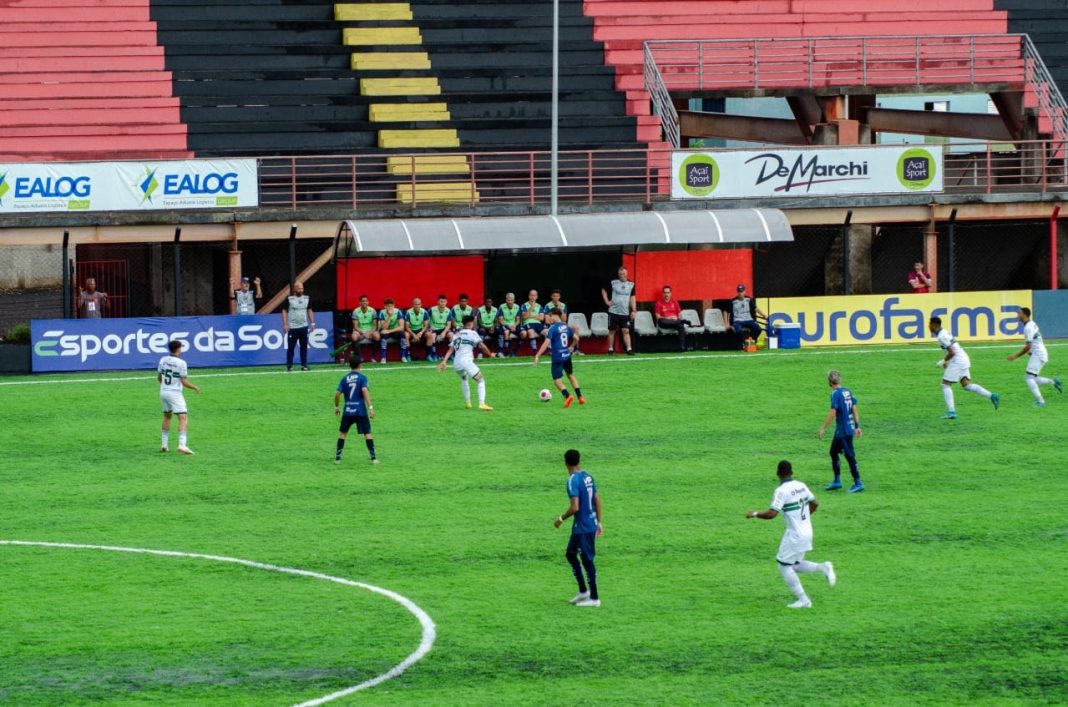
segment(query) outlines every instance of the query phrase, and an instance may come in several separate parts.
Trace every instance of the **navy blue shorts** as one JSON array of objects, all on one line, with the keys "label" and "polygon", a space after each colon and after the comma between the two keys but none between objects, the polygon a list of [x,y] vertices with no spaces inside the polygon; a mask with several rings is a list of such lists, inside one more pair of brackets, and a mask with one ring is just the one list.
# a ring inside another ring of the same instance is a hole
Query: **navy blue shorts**
[{"label": "navy blue shorts", "polygon": [[572,359],[569,358],[562,361],[553,360],[551,364],[551,374],[554,381],[562,378],[565,373],[572,376],[573,372]]},{"label": "navy blue shorts", "polygon": [[567,550],[567,554],[579,552],[586,558],[592,561],[595,557],[595,533],[572,533],[569,539]]},{"label": "navy blue shorts", "polygon": [[443,328],[444,329],[431,329],[431,331],[435,336],[437,338],[441,338],[448,330]]},{"label": "navy blue shorts", "polygon": [[845,437],[835,436],[832,442],[830,453],[833,457],[841,453],[848,458],[855,457],[854,444],[854,436]]},{"label": "navy blue shorts", "polygon": [[519,328],[522,330],[533,331],[539,334],[545,329],[545,325],[541,323],[532,323],[530,324],[524,324]]},{"label": "navy blue shorts", "polygon": [[477,332],[483,339],[488,340],[492,338],[497,336],[500,332],[499,328],[494,327],[490,328],[478,327]]},{"label": "navy blue shorts", "polygon": [[365,415],[343,415],[340,424],[340,432],[347,434],[354,423],[359,434],[371,434],[371,426],[369,417]]}]

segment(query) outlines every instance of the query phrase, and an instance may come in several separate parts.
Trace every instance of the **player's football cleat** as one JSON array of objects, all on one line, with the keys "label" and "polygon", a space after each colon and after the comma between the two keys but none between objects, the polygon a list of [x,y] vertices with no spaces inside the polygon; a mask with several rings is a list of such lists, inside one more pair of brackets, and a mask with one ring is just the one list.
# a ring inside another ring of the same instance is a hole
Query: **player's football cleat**
[{"label": "player's football cleat", "polygon": [[996,412],[999,408],[1000,404],[1000,395],[997,393],[992,393],[990,400]]},{"label": "player's football cleat", "polygon": [[309,367],[305,365],[302,365],[300,370],[304,372],[309,371]]},{"label": "player's football cleat", "polygon": [[1053,378],[1053,384],[1054,388],[1059,392],[1057,393],[1063,394],[1064,390],[1063,384],[1060,378]]},{"label": "player's football cleat", "polygon": [[574,395],[568,395],[565,400],[562,407],[566,409],[570,407],[574,401]]},{"label": "player's football cleat", "polygon": [[584,405],[586,404],[586,400],[583,396],[579,396],[578,399],[580,405]]},{"label": "player's football cleat", "polygon": [[839,490],[843,488],[841,481],[833,481],[825,487],[825,490],[830,491]]},{"label": "player's football cleat", "polygon": [[1039,408],[1045,408],[1047,404],[1043,401],[1035,401],[1034,403],[1034,407]]},{"label": "player's football cleat", "polygon": [[374,458],[370,459],[370,464],[375,465],[376,465],[380,463],[378,459],[377,458]]},{"label": "player's football cleat", "polygon": [[593,599],[588,598],[575,602],[575,606],[582,607],[600,607],[601,603],[599,599]]},{"label": "player's football cleat", "polygon": [[864,484],[860,482],[856,482],[848,489],[847,493],[856,493],[861,492],[865,490]]},{"label": "player's football cleat", "polygon": [[807,608],[811,608],[812,606],[811,600],[806,597],[806,598],[798,600],[788,605],[787,604],[788,608],[796,609]]},{"label": "player's football cleat", "polygon": [[831,562],[825,562],[826,569],[824,574],[828,582],[829,586],[834,587],[837,580],[835,571]]},{"label": "player's football cleat", "polygon": [[471,402],[469,401],[464,404],[465,409],[472,409],[473,406]]},{"label": "player's football cleat", "polygon": [[577,593],[570,601],[571,604],[576,604],[584,600],[588,599],[590,595],[589,591]]},{"label": "player's football cleat", "polygon": [[631,356],[635,355],[635,353],[632,349],[628,349],[626,352],[626,355]]},{"label": "player's football cleat", "polygon": [[161,453],[166,453],[169,451],[168,447],[161,447],[160,450]]},{"label": "player's football cleat", "polygon": [[342,460],[339,458],[335,458],[334,462],[332,462],[336,465],[340,465]]},{"label": "player's football cleat", "polygon": [[178,447],[178,452],[182,454],[189,455],[193,455],[194,453],[192,450],[187,447],[183,447],[182,446]]},{"label": "player's football cleat", "polygon": [[494,408],[484,403],[480,403],[478,407],[479,410],[486,411],[492,411],[493,409]]},{"label": "player's football cleat", "polygon": [[944,420],[953,420],[957,419],[957,413],[954,411],[949,411],[940,418]]},{"label": "player's football cleat", "polygon": [[378,365],[379,364],[386,364],[387,360],[385,356],[384,356],[377,360]]},{"label": "player's football cleat", "polygon": [[404,363],[411,363],[411,358],[408,356],[403,356],[401,360],[403,364]]},{"label": "player's football cleat", "polygon": [[291,366],[287,366],[286,370],[287,374],[288,372],[292,372],[292,368]]}]

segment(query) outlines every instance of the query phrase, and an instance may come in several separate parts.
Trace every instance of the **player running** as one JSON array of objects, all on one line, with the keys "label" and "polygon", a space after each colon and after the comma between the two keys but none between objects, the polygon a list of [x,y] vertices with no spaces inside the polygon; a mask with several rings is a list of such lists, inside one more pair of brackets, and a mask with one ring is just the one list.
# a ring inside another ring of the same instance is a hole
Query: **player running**
[{"label": "player running", "polygon": [[169,433],[171,425],[172,415],[177,414],[179,422],[179,453],[190,455],[195,454],[187,445],[187,433],[188,417],[187,408],[183,393],[183,388],[188,388],[199,394],[199,387],[189,382],[187,364],[181,359],[182,343],[173,339],[168,346],[170,354],[161,358],[157,367],[157,380],[160,384],[160,396],[163,412],[161,452],[169,452]]},{"label": "player running", "polygon": [[1058,392],[1063,394],[1063,386],[1060,379],[1043,377],[1039,375],[1042,369],[1048,361],[1048,353],[1046,349],[1037,323],[1031,319],[1031,309],[1026,307],[1021,307],[1018,316],[1020,322],[1024,324],[1023,331],[1025,343],[1022,349],[1016,353],[1008,356],[1008,361],[1013,361],[1026,354],[1030,354],[1026,370],[1025,381],[1035,400],[1035,407],[1045,407],[1046,403],[1039,388],[1040,385],[1053,385]]},{"label": "player running", "polygon": [[793,479],[791,462],[785,460],[778,462],[777,475],[780,483],[774,493],[770,508],[764,511],[749,511],[745,517],[772,520],[781,512],[784,517],[786,529],[776,557],[780,571],[788,587],[798,599],[787,608],[810,608],[813,604],[806,594],[797,573],[822,573],[832,588],[836,583],[836,576],[831,562],[815,563],[804,560],[805,553],[812,549],[813,534],[811,516],[818,508],[818,502],[806,485],[800,481]]},{"label": "player running", "polygon": [[566,373],[580,404],[584,405],[586,401],[582,395],[578,380],[574,375],[572,356],[580,338],[563,319],[563,313],[557,308],[551,308],[545,315],[550,326],[542,343],[534,357],[533,365],[538,366],[541,355],[551,346],[551,372],[553,383],[565,398],[563,408],[569,408],[575,399],[564,385],[562,378]]},{"label": "player running", "polygon": [[991,400],[995,411],[1000,407],[1000,396],[971,381],[970,370],[970,359],[956,339],[946,330],[942,328],[942,321],[940,317],[934,316],[929,319],[929,331],[936,336],[939,344],[947,355],[936,364],[945,369],[941,385],[948,412],[940,418],[950,420],[957,418],[952,385],[959,382],[963,389]]},{"label": "player running", "polygon": [[[341,379],[334,395],[335,415],[341,417],[338,439],[336,445],[335,464],[340,464],[347,434],[354,423],[359,434],[363,434],[370,457],[370,464],[378,464],[371,428],[370,421],[375,415],[368,386],[368,378],[359,371],[363,359],[355,353],[349,358],[350,372]],[[343,396],[345,400],[343,411],[339,404]]]},{"label": "player running", "polygon": [[462,318],[462,328],[454,336],[444,357],[438,366],[439,372],[443,372],[450,357],[454,358],[454,370],[459,375],[466,408],[472,408],[469,379],[473,379],[477,382],[478,408],[484,411],[490,411],[494,409],[486,404],[486,386],[484,378],[474,360],[475,349],[479,349],[487,355],[492,356],[482,339],[474,329],[475,319],[471,314]]},{"label": "player running", "polygon": [[834,437],[830,450],[834,480],[825,489],[829,491],[842,489],[840,454],[845,455],[853,480],[853,485],[848,489],[849,494],[864,491],[864,486],[861,481],[854,449],[854,436],[859,438],[862,434],[856,400],[851,391],[841,385],[841,373],[835,369],[828,372],[828,383],[832,390],[830,402],[831,408],[817,433],[818,438],[822,440],[826,429],[833,421],[836,425]]}]

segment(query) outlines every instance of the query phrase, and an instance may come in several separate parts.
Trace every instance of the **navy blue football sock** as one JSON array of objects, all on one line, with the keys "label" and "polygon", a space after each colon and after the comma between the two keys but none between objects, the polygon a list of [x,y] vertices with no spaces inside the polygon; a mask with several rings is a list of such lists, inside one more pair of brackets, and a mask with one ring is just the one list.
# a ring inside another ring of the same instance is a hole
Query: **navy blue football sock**
[{"label": "navy blue football sock", "polygon": [[345,445],[345,439],[339,438],[336,444],[336,459],[340,459],[342,455],[343,449]]},{"label": "navy blue football sock", "polygon": [[370,457],[372,460],[376,458],[375,447],[373,439],[366,439],[365,442],[368,450],[370,454]]}]

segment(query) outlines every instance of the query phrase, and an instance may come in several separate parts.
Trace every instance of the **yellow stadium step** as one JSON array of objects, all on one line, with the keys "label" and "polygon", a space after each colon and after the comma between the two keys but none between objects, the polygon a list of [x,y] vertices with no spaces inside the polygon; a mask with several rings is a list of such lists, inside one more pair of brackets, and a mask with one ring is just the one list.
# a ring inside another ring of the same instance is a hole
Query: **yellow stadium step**
[{"label": "yellow stadium step", "polygon": [[373,28],[349,28],[343,29],[343,44],[351,46],[378,46],[401,45],[422,45],[422,39],[418,27],[375,27]]},{"label": "yellow stadium step", "polygon": [[360,93],[364,96],[399,96],[422,95],[441,95],[441,89],[436,77],[416,77],[412,78],[384,78],[360,79]]},{"label": "yellow stadium step", "polygon": [[336,21],[369,21],[392,20],[413,20],[411,5],[407,3],[339,3],[334,5]]},{"label": "yellow stadium step", "polygon": [[388,149],[411,148],[434,148],[459,147],[459,139],[456,129],[416,129],[412,130],[379,130],[378,147]]},{"label": "yellow stadium step", "polygon": [[414,170],[416,174],[470,174],[470,169],[466,155],[413,155],[411,156],[392,156],[387,159],[387,170],[390,175],[401,176],[410,176]]},{"label": "yellow stadium step", "polygon": [[429,121],[449,121],[451,117],[446,103],[389,103],[385,104],[370,104],[369,109],[369,120],[373,122],[406,122]]},{"label": "yellow stadium step", "polygon": [[351,70],[423,70],[432,68],[427,52],[374,52],[372,53],[351,53]]},{"label": "yellow stadium step", "polygon": [[[466,182],[436,182],[415,184],[415,203],[443,202],[456,203],[477,203],[481,197],[471,181]],[[413,184],[397,184],[397,202],[408,204],[413,203]]]}]

